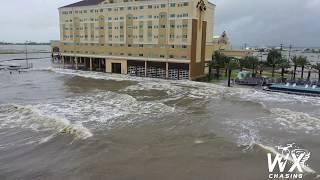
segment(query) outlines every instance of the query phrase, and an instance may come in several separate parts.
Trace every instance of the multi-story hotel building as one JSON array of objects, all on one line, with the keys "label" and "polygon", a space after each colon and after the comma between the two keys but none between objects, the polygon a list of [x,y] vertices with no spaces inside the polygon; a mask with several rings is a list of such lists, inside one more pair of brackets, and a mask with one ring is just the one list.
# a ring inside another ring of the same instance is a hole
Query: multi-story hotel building
[{"label": "multi-story hotel building", "polygon": [[77,69],[96,71],[101,71],[109,73],[117,73],[141,76],[174,79],[194,79],[203,76],[205,73],[206,60],[210,60],[214,50],[213,37],[215,5],[205,0],[84,0],[79,2],[59,8],[60,22],[60,41],[52,43],[55,49],[59,49],[64,66],[72,66]]}]

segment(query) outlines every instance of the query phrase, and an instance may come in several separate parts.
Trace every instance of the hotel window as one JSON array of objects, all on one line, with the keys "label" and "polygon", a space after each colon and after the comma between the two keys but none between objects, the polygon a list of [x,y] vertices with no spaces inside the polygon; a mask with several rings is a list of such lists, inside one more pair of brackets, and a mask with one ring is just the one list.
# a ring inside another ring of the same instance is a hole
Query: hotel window
[{"label": "hotel window", "polygon": [[140,58],[141,57],[145,56],[143,54],[139,54]]},{"label": "hotel window", "polygon": [[175,48],[175,46],[173,45],[171,45],[170,48]]},{"label": "hotel window", "polygon": [[122,11],[125,9],[122,7],[119,8],[121,12]]},{"label": "hotel window", "polygon": [[181,56],[182,59],[187,59],[187,56]]},{"label": "hotel window", "polygon": [[161,8],[165,8],[167,6],[165,4],[161,4]]},{"label": "hotel window", "polygon": [[160,55],[160,58],[165,58],[165,55]]},{"label": "hotel window", "polygon": [[150,25],[149,24],[148,29],[152,29],[152,25]]},{"label": "hotel window", "polygon": [[132,7],[129,7],[126,9],[131,10],[132,10]]},{"label": "hotel window", "polygon": [[108,11],[112,11],[112,8],[108,8]]},{"label": "hotel window", "polygon": [[166,26],[165,25],[161,25],[160,28],[166,28]]},{"label": "hotel window", "polygon": [[152,9],[152,5],[148,5],[148,9]]},{"label": "hotel window", "polygon": [[183,35],[183,39],[184,37],[185,39],[189,37],[187,35]]},{"label": "hotel window", "polygon": [[95,12],[93,11],[95,10],[90,10],[91,13]]},{"label": "hotel window", "polygon": [[170,55],[169,58],[174,58],[174,55]]},{"label": "hotel window", "polygon": [[185,6],[189,6],[189,3],[188,2],[184,2],[183,6],[184,5]]},{"label": "hotel window", "polygon": [[132,47],[132,44],[128,44],[128,47]]},{"label": "hotel window", "polygon": [[182,45],[182,48],[187,48],[187,46],[186,45]]},{"label": "hotel window", "polygon": [[165,15],[160,15],[160,18],[165,18],[167,16]]},{"label": "hotel window", "polygon": [[170,17],[173,18],[175,17],[175,14],[171,14]]},{"label": "hotel window", "polygon": [[130,53],[128,53],[128,56],[132,56],[132,54]]},{"label": "hotel window", "polygon": [[144,47],[144,45],[143,44],[139,44],[139,47]]},{"label": "hotel window", "polygon": [[177,5],[174,3],[170,3],[170,7],[175,7]]},{"label": "hotel window", "polygon": [[183,17],[188,17],[188,15],[189,14],[185,13],[184,12]]},{"label": "hotel window", "polygon": [[175,25],[173,24],[170,25],[171,28],[175,28]]},{"label": "hotel window", "polygon": [[103,9],[100,9],[100,12],[103,12]]},{"label": "hotel window", "polygon": [[144,6],[140,6],[139,9],[144,9]]}]

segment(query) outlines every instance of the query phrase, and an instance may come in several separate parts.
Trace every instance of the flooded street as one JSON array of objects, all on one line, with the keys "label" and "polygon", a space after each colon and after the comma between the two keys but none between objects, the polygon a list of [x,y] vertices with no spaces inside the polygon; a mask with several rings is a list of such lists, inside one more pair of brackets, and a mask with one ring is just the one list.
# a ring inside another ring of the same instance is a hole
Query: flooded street
[{"label": "flooded street", "polygon": [[[308,97],[264,92],[260,90],[242,87],[229,88],[212,84],[187,81],[174,81],[134,77],[104,73],[57,69],[51,67],[50,59],[31,60],[35,69],[23,73],[0,71],[0,179],[153,179],[226,179],[249,180],[268,179],[268,168],[267,153],[276,146],[295,143],[311,152],[311,157],[308,163],[310,169],[306,170],[304,179],[314,179],[320,170],[320,98]],[[34,56],[42,57],[49,54],[39,54]]]}]

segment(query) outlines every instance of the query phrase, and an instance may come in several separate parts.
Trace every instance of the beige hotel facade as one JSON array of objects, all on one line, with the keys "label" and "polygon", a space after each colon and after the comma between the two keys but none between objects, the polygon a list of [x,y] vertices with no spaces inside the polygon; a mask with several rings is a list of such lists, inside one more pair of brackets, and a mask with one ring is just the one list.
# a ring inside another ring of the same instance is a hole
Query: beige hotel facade
[{"label": "beige hotel facade", "polygon": [[215,5],[205,0],[85,0],[59,8],[60,26],[60,41],[53,41],[52,46],[55,52],[59,52],[61,59],[59,62],[65,67],[72,67],[79,70],[98,71],[110,73],[128,74],[134,76],[138,76],[171,79],[188,79],[192,80],[205,75],[206,70],[206,62],[211,60],[212,54],[217,48],[213,38]]}]

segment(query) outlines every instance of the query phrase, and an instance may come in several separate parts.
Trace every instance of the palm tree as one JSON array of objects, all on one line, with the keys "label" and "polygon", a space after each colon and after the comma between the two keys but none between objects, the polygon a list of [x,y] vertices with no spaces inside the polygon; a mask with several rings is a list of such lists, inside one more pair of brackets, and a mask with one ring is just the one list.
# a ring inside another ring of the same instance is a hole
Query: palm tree
[{"label": "palm tree", "polygon": [[260,76],[262,76],[262,72],[263,72],[265,66],[265,62],[261,61],[259,61],[257,67],[257,68],[259,71]]},{"label": "palm tree", "polygon": [[281,60],[282,57],[281,52],[275,49],[274,49],[270,50],[270,51],[268,55],[267,60],[268,65],[272,67],[272,77],[274,77],[275,68],[276,68]]},{"label": "palm tree", "polygon": [[240,60],[236,58],[230,57],[226,58],[229,60],[227,60],[228,62],[227,66],[228,70],[228,87],[231,87],[231,80],[232,70],[238,68],[239,66],[239,62]]},{"label": "palm tree", "polygon": [[298,59],[299,64],[301,67],[302,72],[301,73],[301,79],[305,78],[304,77],[304,71],[305,67],[309,64],[309,60],[308,62],[307,57],[299,56]]},{"label": "palm tree", "polygon": [[247,66],[248,62],[247,64],[247,58],[246,57],[244,58],[239,59],[239,63],[240,71],[243,71],[243,68]]},{"label": "palm tree", "polygon": [[252,68],[252,75],[255,76],[256,72],[256,70],[255,72],[257,66],[259,63],[259,61],[257,57],[253,56],[247,56],[245,59],[247,67],[250,68]]},{"label": "palm tree", "polygon": [[299,64],[299,60],[297,56],[295,56],[297,55],[293,56],[291,60],[294,65],[293,80],[297,79],[296,78],[296,74],[297,68]]},{"label": "palm tree", "polygon": [[282,58],[279,63],[279,67],[281,67],[281,75],[283,81],[284,79],[284,74],[286,69],[291,67],[290,64],[289,60],[285,58]]},{"label": "palm tree", "polygon": [[231,60],[231,58],[229,57],[225,57],[224,59],[225,73],[225,77],[228,76],[228,66]]},{"label": "palm tree", "polygon": [[[224,54],[219,51],[215,51],[215,52],[212,56],[212,61],[211,68],[214,67],[216,68],[216,76],[218,80],[220,76],[220,68],[224,66],[225,59],[226,57]],[[212,69],[209,69],[209,73],[210,71]]]},{"label": "palm tree", "polygon": [[316,63],[318,64],[312,65],[312,68],[317,70],[318,72],[318,82],[320,82],[320,63]]}]

